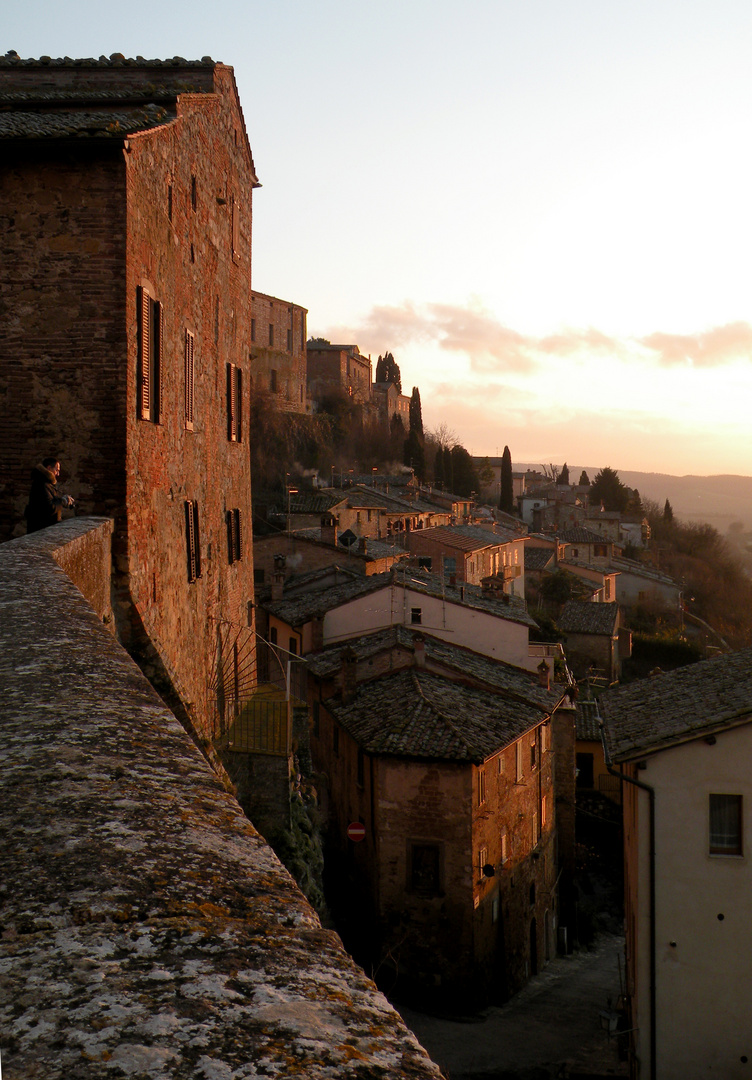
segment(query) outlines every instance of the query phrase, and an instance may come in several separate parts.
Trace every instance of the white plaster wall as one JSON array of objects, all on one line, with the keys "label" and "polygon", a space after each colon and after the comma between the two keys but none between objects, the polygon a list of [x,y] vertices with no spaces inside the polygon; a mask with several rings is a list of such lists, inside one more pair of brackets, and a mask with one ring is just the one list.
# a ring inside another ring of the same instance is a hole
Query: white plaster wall
[{"label": "white plaster wall", "polygon": [[330,644],[352,636],[399,623],[419,629],[411,621],[411,608],[421,608],[421,627],[432,635],[502,661],[530,670],[536,668],[528,653],[528,626],[462,605],[448,602],[398,585],[394,585],[362,597],[326,613],[324,621],[324,644]]},{"label": "white plaster wall", "polygon": [[[682,1080],[693,1076],[748,1077],[752,1068],[752,796],[752,724],[719,735],[714,746],[701,739],[650,758],[640,778],[656,789],[656,917],[657,1071],[659,1080]],[[709,797],[712,792],[743,795],[743,854],[740,858],[709,855]],[[641,856],[640,907],[640,1026],[648,1033],[648,986],[647,859]],[[648,1060],[647,1033],[640,1053],[646,1069]],[[641,830],[642,852],[648,851],[645,828]]]}]

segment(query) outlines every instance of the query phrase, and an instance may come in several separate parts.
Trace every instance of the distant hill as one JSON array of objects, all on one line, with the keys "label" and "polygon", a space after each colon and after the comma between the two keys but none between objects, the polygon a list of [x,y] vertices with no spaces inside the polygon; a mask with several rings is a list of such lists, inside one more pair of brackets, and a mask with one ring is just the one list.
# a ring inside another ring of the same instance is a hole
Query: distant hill
[{"label": "distant hill", "polygon": [[[724,534],[732,522],[741,521],[747,530],[752,530],[752,476],[724,474],[709,476],[688,475],[679,477],[667,474],[622,470],[612,464],[624,484],[631,488],[637,488],[643,498],[652,500],[662,507],[668,497],[675,515],[686,520],[708,523]],[[576,482],[584,468],[592,482],[601,467],[591,467],[569,464],[570,479]],[[540,464],[512,463],[515,471],[527,468],[540,468]]]}]

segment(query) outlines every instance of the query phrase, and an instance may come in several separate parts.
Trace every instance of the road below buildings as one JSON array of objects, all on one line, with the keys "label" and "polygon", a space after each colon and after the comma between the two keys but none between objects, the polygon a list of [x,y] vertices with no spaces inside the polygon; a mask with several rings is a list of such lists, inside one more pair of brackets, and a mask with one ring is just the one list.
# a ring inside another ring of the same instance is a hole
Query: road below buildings
[{"label": "road below buildings", "polygon": [[449,1080],[544,1080],[549,1077],[598,1078],[628,1075],[626,1063],[619,1061],[616,1039],[603,1029],[600,1013],[616,1006],[623,984],[623,937],[602,935],[591,950],[583,950],[566,957],[557,957],[514,998],[502,1006],[491,1006],[476,1016],[460,1019],[448,1019],[431,1016],[397,1005],[402,1017]]}]

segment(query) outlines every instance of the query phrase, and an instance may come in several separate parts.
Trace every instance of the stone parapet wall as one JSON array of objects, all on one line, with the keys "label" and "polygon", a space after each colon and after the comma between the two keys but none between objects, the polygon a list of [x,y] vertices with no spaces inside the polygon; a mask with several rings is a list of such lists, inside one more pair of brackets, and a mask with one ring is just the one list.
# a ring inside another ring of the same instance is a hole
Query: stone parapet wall
[{"label": "stone parapet wall", "polygon": [[[383,996],[347,956],[335,934],[323,928],[295,884],[216,777],[197,748],[105,626],[100,561],[109,523],[79,519],[0,545],[0,775],[2,934],[0,945],[0,1052],[5,1079],[118,1076],[173,1078],[220,1076],[439,1078],[440,1074]],[[69,566],[95,602],[93,608],[58,563]]]}]

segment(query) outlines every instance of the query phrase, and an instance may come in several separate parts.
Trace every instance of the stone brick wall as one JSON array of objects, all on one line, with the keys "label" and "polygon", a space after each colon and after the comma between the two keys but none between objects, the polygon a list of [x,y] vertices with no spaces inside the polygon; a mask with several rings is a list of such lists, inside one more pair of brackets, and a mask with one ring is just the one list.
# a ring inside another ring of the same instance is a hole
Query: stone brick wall
[{"label": "stone brick wall", "polygon": [[125,182],[120,149],[107,142],[72,153],[57,149],[3,144],[3,164],[0,168],[0,262],[2,266],[0,336],[0,458],[4,463],[0,492],[0,541],[25,533],[23,513],[28,498],[30,469],[46,456],[60,456],[62,490],[74,496],[82,513],[115,516],[121,526],[125,497],[125,443],[126,341],[123,299],[125,284]]},{"label": "stone brick wall", "polygon": [[[51,453],[62,459],[62,488],[76,498],[79,513],[113,516],[114,613],[119,636],[196,737],[208,741],[218,732],[213,685],[223,626],[249,626],[253,593],[250,456],[248,448],[252,188],[257,182],[231,68],[222,66],[116,63],[0,68],[0,84],[26,79],[103,88],[176,81],[212,92],[181,94],[163,125],[128,136],[62,143],[50,138],[29,149],[24,141],[4,141],[0,185],[0,262],[14,272],[4,276],[2,300],[10,317],[0,320],[0,404],[5,418],[0,443],[6,478],[0,497],[0,540],[22,533],[30,468]],[[145,286],[162,306],[161,396],[159,422],[138,418],[139,288]],[[228,438],[227,364],[241,373],[241,439]],[[189,582],[186,502],[197,503],[200,576]],[[194,337],[194,422],[186,424],[185,334]],[[227,512],[240,511],[243,557],[229,560]]]},{"label": "stone brick wall", "polygon": [[252,1075],[336,1080],[353,1076],[353,1059],[364,1075],[440,1080],[440,1073],[372,982],[351,962],[334,932],[323,930],[312,909],[171,713],[48,551],[84,541],[104,551],[107,523],[75,521],[0,545],[0,725],[0,810],[3,931],[0,952],[3,988],[0,1004],[0,1044],[4,1077],[97,1080],[109,1071],[145,1078]]}]

